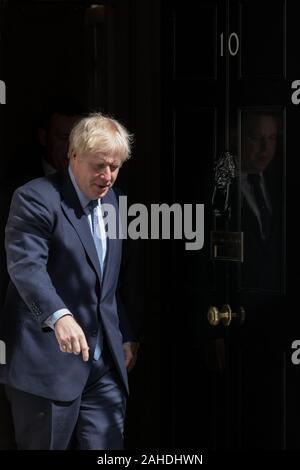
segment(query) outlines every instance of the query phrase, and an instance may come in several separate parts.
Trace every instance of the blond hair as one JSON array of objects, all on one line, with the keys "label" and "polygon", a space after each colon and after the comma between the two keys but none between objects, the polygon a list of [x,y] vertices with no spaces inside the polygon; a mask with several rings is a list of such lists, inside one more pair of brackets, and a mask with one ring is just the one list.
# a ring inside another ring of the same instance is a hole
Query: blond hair
[{"label": "blond hair", "polygon": [[114,155],[119,157],[123,161],[127,160],[131,154],[131,146],[133,137],[127,130],[127,129],[116,120],[100,113],[93,113],[77,122],[70,133],[69,142],[69,148],[68,152],[69,158],[72,151],[74,151],[80,156],[85,153],[99,152],[105,155]]}]

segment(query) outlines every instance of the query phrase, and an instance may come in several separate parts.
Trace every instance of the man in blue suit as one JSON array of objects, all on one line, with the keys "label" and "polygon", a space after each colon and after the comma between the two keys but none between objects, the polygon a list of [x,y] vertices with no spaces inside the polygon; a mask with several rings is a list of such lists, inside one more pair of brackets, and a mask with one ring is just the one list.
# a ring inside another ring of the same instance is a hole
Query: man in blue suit
[{"label": "man in blue suit", "polygon": [[69,167],[64,174],[35,179],[15,191],[6,230],[6,246],[8,270],[11,279],[1,320],[0,338],[6,343],[7,364],[0,367],[0,378],[6,385],[6,392],[11,404],[18,449],[67,449],[74,434],[80,449],[121,449],[123,445],[123,426],[128,389],[127,372],[134,366],[137,350],[136,338],[125,313],[119,289],[122,257],[122,239],[107,236],[102,209],[102,203],[111,205],[118,215],[118,193],[112,188],[123,162],[129,158],[131,137],[123,126],[114,119],[95,113],[79,121],[71,132],[69,150]]}]

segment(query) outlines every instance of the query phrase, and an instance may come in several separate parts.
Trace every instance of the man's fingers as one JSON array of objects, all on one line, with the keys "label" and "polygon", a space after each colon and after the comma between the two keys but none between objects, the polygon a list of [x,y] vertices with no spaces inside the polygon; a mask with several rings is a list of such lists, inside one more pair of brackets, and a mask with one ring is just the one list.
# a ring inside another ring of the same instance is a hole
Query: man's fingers
[{"label": "man's fingers", "polygon": [[67,352],[70,353],[72,352],[72,348],[71,343],[67,342],[69,341],[64,341],[59,344],[60,348],[61,351],[65,353]]},{"label": "man's fingers", "polygon": [[126,368],[129,373],[132,369],[133,369],[135,365],[137,360],[137,356],[135,355],[134,354],[131,358],[126,361],[125,362]]},{"label": "man's fingers", "polygon": [[84,361],[88,361],[89,357],[89,348],[86,341],[85,337],[80,337],[82,338],[74,338],[73,337],[71,341],[65,341],[60,344],[60,350],[63,352],[74,353],[75,355],[79,355],[81,351],[82,352],[82,356]]},{"label": "man's fingers", "polygon": [[72,316],[68,316],[66,315],[58,320],[55,325],[55,334],[61,351],[71,353],[78,355],[81,353],[84,361],[88,361],[89,357],[89,348],[84,334],[82,329],[74,319]]},{"label": "man's fingers", "polygon": [[85,362],[89,360],[89,347],[85,347],[87,348],[83,348],[82,351],[82,355],[83,359]]},{"label": "man's fingers", "polygon": [[81,351],[81,348],[79,340],[77,338],[73,338],[72,341],[72,346],[73,352],[75,355],[79,355]]},{"label": "man's fingers", "polygon": [[83,360],[86,361],[84,362],[88,361],[89,357],[89,348],[85,338],[85,336],[84,336],[79,339],[82,353]]}]

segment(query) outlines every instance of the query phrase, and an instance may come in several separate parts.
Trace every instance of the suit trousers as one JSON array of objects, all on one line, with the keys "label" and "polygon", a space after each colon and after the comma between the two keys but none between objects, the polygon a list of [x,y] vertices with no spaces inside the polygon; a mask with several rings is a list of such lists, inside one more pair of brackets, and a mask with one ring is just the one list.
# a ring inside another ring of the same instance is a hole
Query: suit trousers
[{"label": "suit trousers", "polygon": [[91,371],[81,396],[70,402],[59,402],[40,397],[6,386],[6,392],[11,405],[17,445],[19,450],[66,450],[74,447],[79,450],[100,450],[123,449],[123,435],[126,404],[126,396],[118,374],[106,346],[98,361],[93,360]]}]

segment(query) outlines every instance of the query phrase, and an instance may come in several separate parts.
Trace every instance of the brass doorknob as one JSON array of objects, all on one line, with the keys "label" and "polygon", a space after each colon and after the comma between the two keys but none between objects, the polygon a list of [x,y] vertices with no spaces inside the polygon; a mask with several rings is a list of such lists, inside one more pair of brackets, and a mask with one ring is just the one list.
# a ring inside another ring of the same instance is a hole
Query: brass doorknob
[{"label": "brass doorknob", "polygon": [[216,306],[211,306],[208,311],[207,316],[210,325],[215,326],[219,325],[221,321],[224,326],[229,326],[233,318],[239,318],[240,323],[243,323],[245,319],[245,311],[243,307],[240,307],[238,312],[232,312],[231,308],[228,304],[224,304],[220,310]]}]

